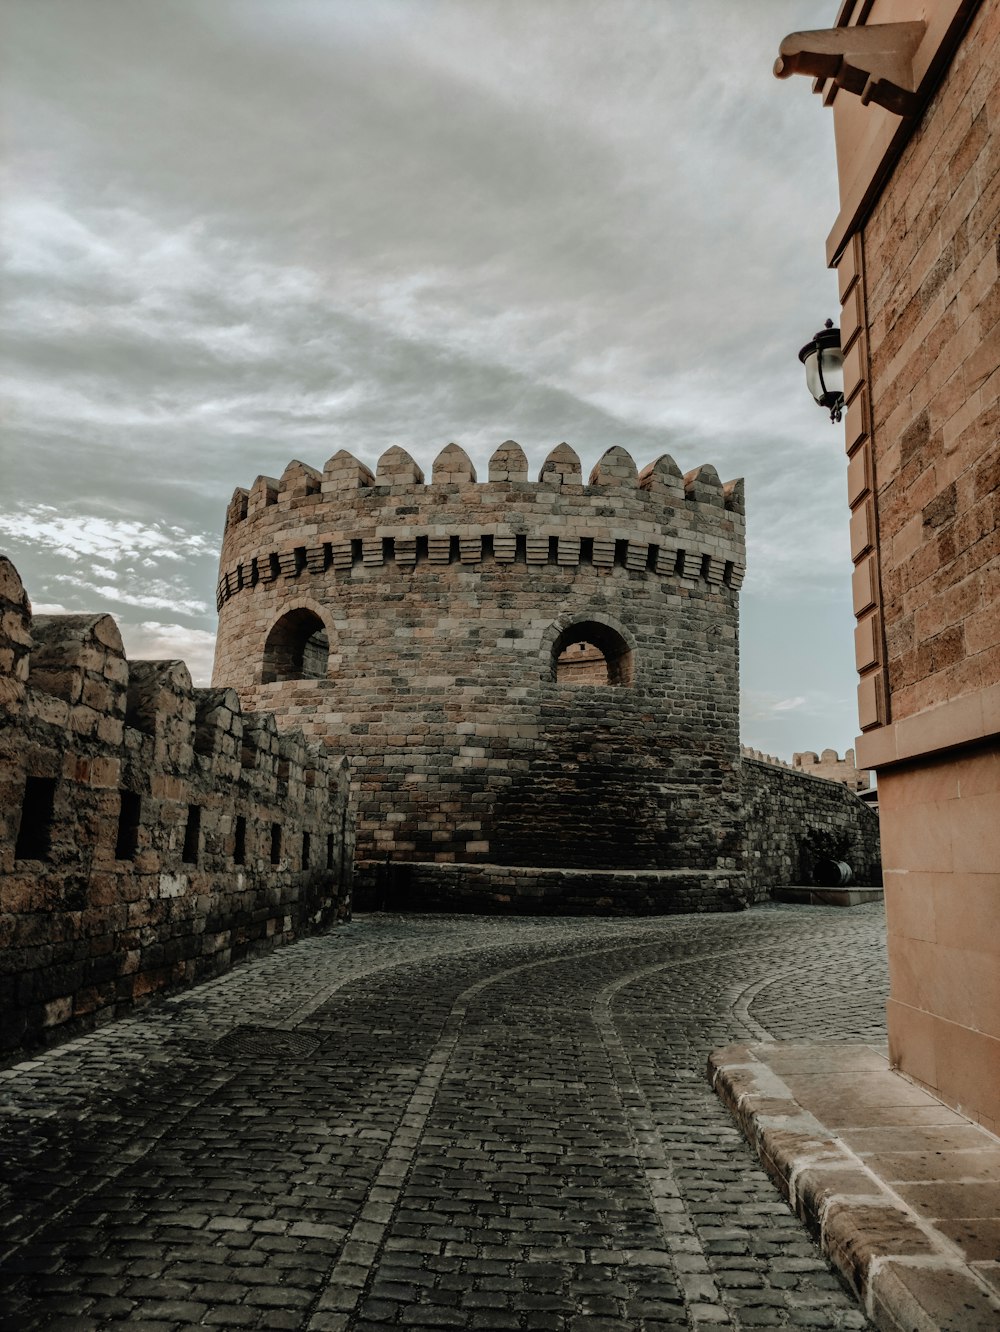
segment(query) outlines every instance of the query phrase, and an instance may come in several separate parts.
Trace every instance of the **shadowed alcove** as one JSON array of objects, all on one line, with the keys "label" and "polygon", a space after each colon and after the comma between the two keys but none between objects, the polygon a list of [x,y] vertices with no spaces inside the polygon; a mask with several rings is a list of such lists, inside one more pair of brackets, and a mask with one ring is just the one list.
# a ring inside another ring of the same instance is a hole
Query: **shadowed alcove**
[{"label": "shadowed alcove", "polygon": [[286,680],[301,680],[322,679],[326,677],[329,653],[329,642],[326,629],[319,617],[308,609],[296,609],[287,613],[278,620],[269,633],[263,654],[262,683]]},{"label": "shadowed alcove", "polygon": [[570,626],[562,631],[552,648],[552,667],[553,677],[557,683],[569,685],[627,685],[631,683],[633,672],[633,654],[628,644],[622,636],[609,626],[593,621],[585,621]]}]

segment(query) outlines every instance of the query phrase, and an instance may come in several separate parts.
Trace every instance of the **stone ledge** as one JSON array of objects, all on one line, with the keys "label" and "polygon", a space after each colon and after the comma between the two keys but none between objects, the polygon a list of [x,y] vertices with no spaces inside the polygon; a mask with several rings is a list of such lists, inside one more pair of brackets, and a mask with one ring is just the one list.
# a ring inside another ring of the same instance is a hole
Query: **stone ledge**
[{"label": "stone ledge", "polygon": [[812,886],[783,885],[773,889],[771,895],[773,900],[787,903],[822,906],[833,906],[850,907],[867,903],[884,900],[884,890],[880,887],[852,886],[840,888],[824,888]]},{"label": "stone ledge", "polygon": [[1000,1324],[1000,1141],[891,1069],[882,1047],[831,1043],[734,1045],[711,1053],[708,1078],[793,1210],[802,1219],[856,1295],[875,1326],[887,1332],[994,1332]]},{"label": "stone ledge", "polygon": [[[488,863],[441,862],[392,862],[386,867],[372,860],[356,864],[354,900],[356,909],[397,909],[469,911],[488,914],[641,915],[740,910],[747,905],[744,876],[740,871],[688,869],[672,870],[511,866]],[[388,880],[379,877],[387,868]]]}]

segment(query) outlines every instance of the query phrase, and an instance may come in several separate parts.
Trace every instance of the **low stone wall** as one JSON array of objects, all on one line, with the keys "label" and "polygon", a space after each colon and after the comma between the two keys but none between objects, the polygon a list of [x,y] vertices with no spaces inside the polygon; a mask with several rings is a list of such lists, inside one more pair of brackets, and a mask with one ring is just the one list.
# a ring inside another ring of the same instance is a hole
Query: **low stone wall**
[{"label": "low stone wall", "polygon": [[771,889],[787,884],[811,884],[817,859],[824,858],[846,862],[852,868],[855,884],[874,885],[882,883],[878,815],[842,783],[813,776],[794,769],[745,758],[742,762],[742,788],[745,821],[745,861],[748,892],[754,901],[763,900]]},{"label": "low stone wall", "polygon": [[126,661],[116,622],[106,615],[34,616],[13,564],[0,556],[0,1014],[0,1049],[32,1045],[121,1013],[152,995],[223,971],[239,959],[331,923],[349,911],[353,842],[347,761],[295,734],[280,734],[270,714],[242,715],[237,694],[229,688],[193,689],[187,668],[179,661]]},{"label": "low stone wall", "polygon": [[358,907],[364,909],[457,911],[499,914],[632,916],[734,910],[747,906],[743,876],[740,872],[668,870],[608,870],[451,863],[369,862],[358,865]]}]

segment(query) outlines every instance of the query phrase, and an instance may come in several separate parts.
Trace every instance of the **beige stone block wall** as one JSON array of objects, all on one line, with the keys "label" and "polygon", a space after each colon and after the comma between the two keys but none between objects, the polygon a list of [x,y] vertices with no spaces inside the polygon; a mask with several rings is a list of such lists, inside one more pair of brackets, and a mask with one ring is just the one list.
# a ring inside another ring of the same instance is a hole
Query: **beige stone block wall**
[{"label": "beige stone block wall", "polygon": [[1000,1061],[994,1015],[999,1010],[995,959],[983,941],[1000,935],[999,857],[994,828],[1000,827],[1000,792],[993,777],[976,786],[997,761],[1000,720],[1000,60],[1000,2],[920,4],[918,0],[874,0],[873,6],[845,5],[840,23],[926,22],[913,70],[927,79],[914,120],[901,119],[831,87],[843,207],[826,250],[838,270],[845,355],[846,434],[859,689],[858,761],[878,771],[891,973],[890,1043],[901,1068],[985,1123],[1000,1122]]},{"label": "beige stone block wall", "polygon": [[865,227],[863,237],[872,421],[886,660],[893,723],[948,699],[1000,682],[1000,222],[1000,5],[988,2],[981,7],[943,82]]},{"label": "beige stone block wall", "polygon": [[890,1051],[894,1062],[965,1113],[995,1131],[1000,1127],[1000,935],[997,925],[1000,910],[1000,752],[986,744],[963,755],[895,767],[880,776],[890,967]]}]

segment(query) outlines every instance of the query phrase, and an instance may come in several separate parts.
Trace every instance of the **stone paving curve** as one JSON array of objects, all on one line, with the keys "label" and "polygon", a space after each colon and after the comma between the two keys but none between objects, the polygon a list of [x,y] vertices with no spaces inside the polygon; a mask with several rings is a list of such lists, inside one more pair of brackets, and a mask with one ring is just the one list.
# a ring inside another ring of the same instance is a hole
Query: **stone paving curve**
[{"label": "stone paving curve", "polygon": [[771,906],[740,914],[621,920],[372,915],[291,947],[0,1073],[0,1328],[73,1332],[126,1325],[135,1332],[207,1327],[362,1332],[393,1328],[566,1329],[570,1332],[663,1332],[700,1327],[865,1329],[869,1324],[764,1174],[704,1078],[709,1049],[747,1039],[884,1040],[885,966],[883,909],[876,905],[851,909]]}]

